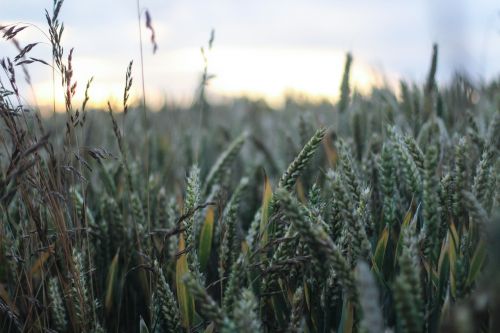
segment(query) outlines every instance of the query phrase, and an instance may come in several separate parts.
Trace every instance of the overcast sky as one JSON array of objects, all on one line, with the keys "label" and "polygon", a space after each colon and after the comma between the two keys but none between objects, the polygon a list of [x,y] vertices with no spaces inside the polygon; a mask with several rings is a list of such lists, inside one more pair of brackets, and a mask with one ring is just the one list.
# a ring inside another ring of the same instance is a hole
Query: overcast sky
[{"label": "overcast sky", "polygon": [[[275,101],[284,91],[293,90],[333,99],[337,96],[345,52],[350,51],[354,55],[353,80],[358,89],[365,90],[371,84],[380,84],[384,80],[395,83],[401,77],[422,82],[427,74],[433,41],[440,45],[438,80],[443,83],[457,67],[467,71],[475,78],[491,79],[500,73],[500,4],[492,0],[377,1],[369,0],[338,1],[316,0],[258,0],[248,1],[226,0],[187,0],[177,1],[155,0],[141,0],[141,8],[147,8],[151,13],[159,47],[157,54],[152,54],[148,31],[143,30],[146,87],[151,100],[158,103],[163,96],[185,102],[190,100],[203,67],[199,47],[206,45],[212,28],[216,30],[214,46],[209,58],[209,71],[217,76],[210,85],[212,93],[220,95],[236,95],[244,93],[256,96],[263,96]],[[66,49],[75,48],[74,60],[75,74],[82,91],[85,81],[91,76],[95,77],[91,95],[97,104],[109,99],[119,99],[122,93],[125,70],[129,60],[134,60],[135,88],[139,87],[140,78],[137,9],[135,0],[66,0],[60,15],[66,26],[63,43]],[[52,6],[52,0],[0,0],[0,24],[19,22],[31,22],[46,30],[43,10]],[[37,98],[41,103],[51,99],[51,71],[38,65],[31,67]],[[22,43],[44,41],[42,34],[34,28],[19,35]],[[50,48],[46,43],[36,47],[32,54],[46,59],[50,59]],[[0,57],[15,55],[12,45],[0,40]]]}]

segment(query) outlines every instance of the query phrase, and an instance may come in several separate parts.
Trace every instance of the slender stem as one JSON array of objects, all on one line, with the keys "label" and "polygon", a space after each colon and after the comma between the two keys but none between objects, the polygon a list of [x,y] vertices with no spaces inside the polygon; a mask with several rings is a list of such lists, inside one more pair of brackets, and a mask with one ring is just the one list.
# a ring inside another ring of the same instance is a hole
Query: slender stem
[{"label": "slender stem", "polygon": [[147,187],[147,212],[148,232],[152,231],[151,230],[150,221],[150,209],[149,186],[149,131],[149,127],[147,115],[146,104],[145,84],[144,73],[144,62],[143,49],[142,36],[141,17],[140,0],[136,0],[137,8],[139,31],[140,52],[141,72],[142,94],[143,120],[143,125],[146,137],[145,154],[145,159],[144,159],[146,171],[147,179],[146,177]]},{"label": "slender stem", "polygon": [[[145,84],[144,73],[144,62],[143,49],[142,36],[141,17],[140,0],[136,0],[139,30],[140,55],[141,69],[142,96],[143,118],[143,126],[145,134],[145,140],[146,142],[144,152],[145,156],[144,160],[146,172],[146,195],[147,217],[148,233],[151,233],[150,205],[150,186],[149,181],[150,177],[149,158],[149,127],[147,115],[146,104]],[[152,289],[152,280],[150,277],[149,282],[149,286],[151,292]]]},{"label": "slender stem", "polygon": [[55,69],[54,56],[52,56],[52,88],[53,112],[53,117],[55,117],[56,109],[56,105],[55,82]]}]

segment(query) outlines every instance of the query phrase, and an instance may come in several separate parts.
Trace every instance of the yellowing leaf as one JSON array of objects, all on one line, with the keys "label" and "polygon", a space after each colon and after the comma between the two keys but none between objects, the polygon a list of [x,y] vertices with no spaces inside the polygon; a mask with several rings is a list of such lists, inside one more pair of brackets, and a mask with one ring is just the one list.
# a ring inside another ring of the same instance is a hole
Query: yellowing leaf
[{"label": "yellowing leaf", "polygon": [[181,252],[185,251],[185,244],[184,235],[181,233],[179,237],[179,241],[178,252],[183,253],[177,258],[176,267],[176,283],[177,297],[183,324],[184,327],[189,330],[193,321],[194,315],[194,300],[189,292],[188,288],[183,281],[183,277],[189,272],[186,254]]},{"label": "yellowing leaf", "polygon": [[481,269],[486,258],[487,251],[486,250],[486,246],[484,242],[485,241],[480,241],[475,251],[471,261],[469,272],[467,278],[467,283],[465,283],[469,286],[472,285],[481,271]]},{"label": "yellowing leaf", "polygon": [[338,157],[337,151],[336,151],[334,147],[333,149],[329,142],[329,138],[328,140],[326,136],[325,137],[323,140],[323,146],[328,160],[331,168],[333,168],[335,167],[337,163]]},{"label": "yellowing leaf", "polygon": [[[448,251],[448,256],[450,271],[450,288],[452,296],[455,297],[456,295],[456,262],[457,258],[456,251],[457,248],[455,242],[452,231],[448,231],[447,239]],[[454,228],[453,224],[450,226]]]},{"label": "yellowing leaf", "polygon": [[339,332],[346,333],[352,333],[353,329],[354,319],[353,307],[350,301],[346,301],[343,306],[342,313],[341,321],[340,323]]},{"label": "yellowing leaf", "polygon": [[445,238],[445,240],[442,245],[441,247],[440,254],[438,260],[438,272],[441,272],[441,268],[445,259],[449,261],[449,254],[448,256],[449,248],[449,242],[448,238]]},{"label": "yellowing leaf", "polygon": [[304,292],[306,303],[308,310],[310,310],[310,295],[308,285],[305,281],[303,286],[304,288]]},{"label": "yellowing leaf", "polygon": [[268,240],[268,227],[269,211],[270,203],[272,199],[272,194],[273,196],[272,190],[269,179],[266,174],[265,176],[263,195],[261,210],[261,218],[259,232],[261,236],[261,245],[267,244]]},{"label": "yellowing leaf", "polygon": [[383,231],[377,243],[377,244],[373,258],[373,263],[377,270],[381,271],[385,255],[385,253],[388,241],[389,233],[388,227],[386,226]]},{"label": "yellowing leaf", "polygon": [[200,265],[201,269],[205,269],[207,264],[210,257],[212,245],[213,232],[214,220],[214,210],[212,206],[207,207],[207,212],[204,224],[201,231],[199,249],[199,253],[198,251]]},{"label": "yellowing leaf", "polygon": [[450,260],[449,258],[450,254],[449,245],[449,239],[445,237],[445,242],[442,244],[440,253],[438,261],[438,274],[441,275],[442,267],[445,267],[450,264]]},{"label": "yellowing leaf", "polygon": [[31,273],[32,275],[38,272],[43,266],[43,265],[54,251],[54,245],[49,245],[48,249],[42,252],[42,253],[38,259],[36,260],[31,269]]},{"label": "yellowing leaf", "polygon": [[450,241],[450,246],[452,245],[454,246],[455,254],[457,249],[458,251],[459,241],[459,237],[454,223],[451,223],[450,226],[449,230],[450,230],[449,236],[451,237]]},{"label": "yellowing leaf", "polygon": [[118,271],[118,267],[119,255],[120,250],[118,250],[113,259],[108,270],[106,285],[105,303],[105,309],[107,313],[111,313],[113,306],[113,297],[115,286]]},{"label": "yellowing leaf", "polygon": [[304,187],[300,178],[298,180],[297,178],[296,186],[297,196],[300,201],[300,202],[305,203],[307,202],[307,199],[305,193]]},{"label": "yellowing leaf", "polygon": [[244,255],[247,255],[249,253],[250,249],[248,243],[244,238],[241,243],[241,250]]},{"label": "yellowing leaf", "polygon": [[[402,223],[398,239],[398,242],[396,248],[396,252],[394,258],[399,258],[399,254],[401,251],[402,239],[406,228],[416,228],[416,223],[418,215],[419,206],[413,215],[412,212],[411,205],[410,207],[406,213]],[[394,260],[394,265],[396,265],[398,260]]]}]

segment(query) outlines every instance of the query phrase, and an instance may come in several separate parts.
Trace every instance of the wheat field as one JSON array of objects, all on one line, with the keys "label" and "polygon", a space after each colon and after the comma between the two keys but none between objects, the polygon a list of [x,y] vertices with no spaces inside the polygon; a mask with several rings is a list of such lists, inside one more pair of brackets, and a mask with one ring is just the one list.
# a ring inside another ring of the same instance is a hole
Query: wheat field
[{"label": "wheat field", "polygon": [[[291,98],[280,111],[270,108],[262,101],[241,99],[225,104],[211,104],[204,91],[209,78],[205,69],[196,100],[190,107],[168,106],[154,113],[143,104],[130,104],[130,88],[141,83],[132,74],[133,62],[125,70],[122,105],[108,105],[107,110],[88,110],[90,80],[82,103],[76,103],[71,51],[60,44],[64,26],[59,17],[61,0],[45,15],[52,53],[47,60],[30,57],[31,44],[20,48],[17,58],[1,58],[0,97],[0,332],[500,332],[500,161],[500,86],[498,81],[479,84],[460,74],[445,86],[437,84],[438,46],[434,46],[424,86],[401,80],[399,90],[376,88],[364,96],[349,88],[351,54],[347,55],[339,102],[310,103]],[[18,85],[22,71],[32,66],[51,66],[65,92],[64,112],[42,116],[35,106],[22,105]],[[1,26],[2,39],[12,41],[27,27],[22,25]]]}]

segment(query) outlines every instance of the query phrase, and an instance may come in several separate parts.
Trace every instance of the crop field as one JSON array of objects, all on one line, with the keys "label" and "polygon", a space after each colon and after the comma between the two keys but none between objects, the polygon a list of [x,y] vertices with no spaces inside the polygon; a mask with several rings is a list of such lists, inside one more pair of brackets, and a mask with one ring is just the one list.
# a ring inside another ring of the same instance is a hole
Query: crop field
[{"label": "crop field", "polygon": [[[18,58],[1,57],[0,84],[0,332],[397,332],[500,332],[500,82],[477,83],[458,73],[446,86],[437,83],[438,45],[429,53],[429,68],[424,85],[401,81],[399,89],[375,88],[365,96],[350,88],[351,54],[347,54],[339,102],[314,103],[290,97],[281,109],[270,108],[262,101],[239,99],[225,103],[211,103],[205,92],[209,78],[205,69],[195,101],[190,107],[168,106],[154,113],[142,103],[130,103],[131,86],[140,84],[140,77],[132,77],[133,62],[124,70],[123,101],[104,110],[91,110],[86,106],[92,95],[87,84],[83,103],[75,100],[71,51],[60,44],[63,24],[58,16],[63,1],[57,1],[53,11],[47,12],[47,32],[52,50],[51,59],[30,58],[30,46],[20,47]],[[31,66],[53,66],[56,84],[63,86],[66,111],[42,115],[37,108],[22,103],[18,83]],[[14,41],[24,25],[1,26],[0,38]]]}]

